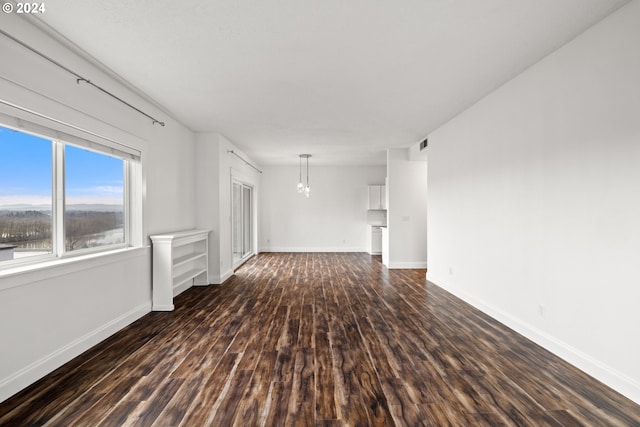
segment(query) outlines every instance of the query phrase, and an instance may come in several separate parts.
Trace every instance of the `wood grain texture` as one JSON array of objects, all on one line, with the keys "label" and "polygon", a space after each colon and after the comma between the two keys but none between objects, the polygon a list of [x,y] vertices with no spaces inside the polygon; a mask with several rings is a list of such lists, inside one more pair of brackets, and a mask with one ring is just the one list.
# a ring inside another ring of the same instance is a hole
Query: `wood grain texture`
[{"label": "wood grain texture", "polygon": [[252,258],[222,285],[192,288],[175,298],[176,311],[151,313],[101,343],[0,405],[0,426],[489,426],[640,426],[640,407],[607,387],[436,286],[425,281],[425,270],[386,270],[378,258],[363,254],[305,253],[266,253]]}]

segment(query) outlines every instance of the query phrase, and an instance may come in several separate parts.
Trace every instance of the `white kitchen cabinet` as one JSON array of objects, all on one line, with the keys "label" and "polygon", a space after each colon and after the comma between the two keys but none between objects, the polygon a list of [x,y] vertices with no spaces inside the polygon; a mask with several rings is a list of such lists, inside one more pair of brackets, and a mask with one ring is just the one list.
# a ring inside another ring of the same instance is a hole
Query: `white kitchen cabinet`
[{"label": "white kitchen cabinet", "polygon": [[371,229],[371,238],[370,255],[380,255],[382,252],[382,232],[381,227],[372,226]]},{"label": "white kitchen cabinet", "polygon": [[173,298],[188,288],[195,285],[208,285],[208,235],[210,230],[191,230],[150,236],[153,243],[153,255],[152,310],[157,311],[170,311],[174,310]]},{"label": "white kitchen cabinet", "polygon": [[368,185],[369,203],[368,210],[386,210],[386,185]]}]

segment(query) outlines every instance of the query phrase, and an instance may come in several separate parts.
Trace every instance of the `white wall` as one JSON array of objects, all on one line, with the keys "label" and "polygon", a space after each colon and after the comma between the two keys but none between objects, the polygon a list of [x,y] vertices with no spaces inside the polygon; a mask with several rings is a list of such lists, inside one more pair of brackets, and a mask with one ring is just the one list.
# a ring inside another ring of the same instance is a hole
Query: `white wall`
[{"label": "white wall", "polygon": [[429,136],[429,212],[428,221],[429,279],[460,296],[640,403],[640,269],[640,24],[640,2],[634,1],[482,100]]},{"label": "white wall", "polygon": [[[383,184],[385,177],[385,166],[356,167],[346,166],[313,166],[313,156],[310,160],[310,178],[311,196],[307,199],[295,190],[299,179],[299,166],[269,166],[263,168],[262,189],[260,200],[259,246],[261,251],[321,252],[326,251],[353,252],[367,252],[367,231],[366,214],[368,202],[368,185]],[[303,165],[303,181],[305,181],[304,170]]]},{"label": "white wall", "polygon": [[387,189],[389,248],[388,268],[427,268],[427,162],[423,160],[410,160],[408,149],[389,149],[387,154]]},{"label": "white wall", "polygon": [[[246,160],[256,166],[257,164],[222,135],[215,133],[199,133],[197,137],[196,153],[197,157],[197,178],[196,183],[197,203],[197,223],[199,228],[211,229],[209,248],[209,283],[218,284],[223,282],[233,274],[232,233],[231,217],[232,213],[231,195],[232,181],[232,176],[244,183],[253,186],[254,201],[253,205],[254,215],[254,231],[258,225],[258,198],[261,191],[260,187],[261,176],[256,170],[228,151],[232,150]],[[258,235],[254,232],[253,247],[258,248]]]},{"label": "white wall", "polygon": [[[0,100],[41,113],[72,126],[133,146],[143,152],[143,241],[148,244],[146,236],[158,232],[193,228],[195,224],[195,197],[191,190],[195,183],[194,135],[186,128],[42,33],[17,15],[0,14],[1,28],[166,123],[166,127],[155,126],[145,117],[85,84],[77,84],[75,78],[0,35]],[[1,401],[149,311],[151,306],[151,252],[148,246],[110,255],[104,255],[91,259],[71,260],[53,267],[8,275],[0,270],[0,397]],[[12,115],[29,115],[19,110],[0,103],[0,112]]]}]

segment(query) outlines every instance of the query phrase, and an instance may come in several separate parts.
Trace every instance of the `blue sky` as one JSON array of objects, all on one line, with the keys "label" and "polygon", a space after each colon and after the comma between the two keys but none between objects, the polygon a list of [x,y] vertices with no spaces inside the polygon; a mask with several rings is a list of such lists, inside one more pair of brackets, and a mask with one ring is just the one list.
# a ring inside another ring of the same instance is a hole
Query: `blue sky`
[{"label": "blue sky", "polygon": [[[20,204],[51,205],[52,148],[50,140],[45,139],[0,127],[0,206],[5,205]],[[123,204],[123,161],[118,159],[71,146],[66,146],[65,159],[66,166],[65,179],[67,204],[87,203],[92,204]]]}]

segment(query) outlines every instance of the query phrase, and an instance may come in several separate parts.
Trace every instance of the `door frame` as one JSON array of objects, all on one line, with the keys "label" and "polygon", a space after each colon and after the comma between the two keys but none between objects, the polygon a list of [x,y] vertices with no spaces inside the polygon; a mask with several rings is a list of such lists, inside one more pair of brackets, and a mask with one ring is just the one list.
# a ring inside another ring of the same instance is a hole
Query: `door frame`
[{"label": "door frame", "polygon": [[[232,173],[231,176],[231,226],[231,257],[233,270],[238,268],[252,256],[256,254],[255,241],[256,231],[256,210],[255,206],[256,200],[256,186],[252,183]],[[235,228],[233,224],[236,211],[234,200],[234,186],[239,184],[241,191],[240,197],[242,213],[243,217],[241,221],[242,234],[241,238],[243,249],[240,258],[236,258],[234,249],[235,239]],[[245,232],[244,227],[244,214],[245,210],[244,201],[244,191],[247,187],[250,191],[249,225],[250,229],[249,249],[244,253]]]}]

